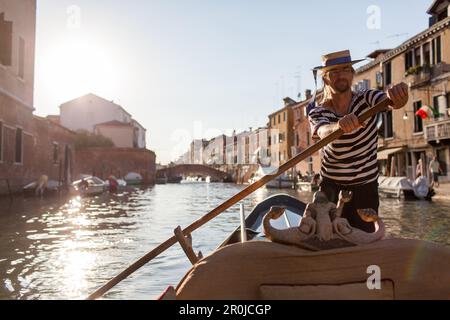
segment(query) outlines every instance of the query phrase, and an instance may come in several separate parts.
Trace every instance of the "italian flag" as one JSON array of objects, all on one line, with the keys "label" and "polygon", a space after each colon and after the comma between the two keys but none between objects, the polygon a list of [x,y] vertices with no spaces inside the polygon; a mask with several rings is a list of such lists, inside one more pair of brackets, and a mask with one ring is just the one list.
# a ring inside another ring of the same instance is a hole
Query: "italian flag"
[{"label": "italian flag", "polygon": [[426,119],[439,116],[439,114],[437,110],[430,106],[423,106],[423,107],[419,109],[416,113],[416,116],[418,116],[422,118],[422,119]]}]

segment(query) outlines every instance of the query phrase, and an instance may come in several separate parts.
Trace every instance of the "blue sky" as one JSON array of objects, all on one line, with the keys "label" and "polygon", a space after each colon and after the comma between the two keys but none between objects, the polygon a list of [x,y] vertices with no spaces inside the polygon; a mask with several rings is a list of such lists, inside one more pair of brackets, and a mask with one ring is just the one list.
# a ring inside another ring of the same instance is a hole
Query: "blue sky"
[{"label": "blue sky", "polygon": [[[324,53],[350,48],[354,58],[362,58],[375,49],[394,47],[428,27],[428,16],[426,12],[432,0],[367,1],[363,0],[333,1],[203,0],[134,0],[126,1],[104,0],[38,0],[35,93],[36,113],[40,115],[57,114],[60,104],[85,93],[92,92],[120,104],[147,128],[148,147],[156,152],[158,162],[167,163],[186,148],[189,140],[235,129],[242,130],[267,124],[267,115],[281,107],[283,97],[288,96],[295,98],[298,91],[314,87],[310,68],[320,64],[320,56]],[[380,9],[380,28],[369,28],[367,24],[375,11],[367,12],[373,5]]]}]

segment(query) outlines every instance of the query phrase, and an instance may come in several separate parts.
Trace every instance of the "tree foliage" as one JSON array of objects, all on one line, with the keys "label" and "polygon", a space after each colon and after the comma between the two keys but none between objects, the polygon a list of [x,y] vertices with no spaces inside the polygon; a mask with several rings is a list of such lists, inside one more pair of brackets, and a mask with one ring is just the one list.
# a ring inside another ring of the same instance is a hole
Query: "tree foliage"
[{"label": "tree foliage", "polygon": [[75,141],[75,145],[76,149],[95,147],[105,148],[114,147],[114,143],[111,139],[104,136],[91,133],[85,130],[78,130],[76,136]]}]

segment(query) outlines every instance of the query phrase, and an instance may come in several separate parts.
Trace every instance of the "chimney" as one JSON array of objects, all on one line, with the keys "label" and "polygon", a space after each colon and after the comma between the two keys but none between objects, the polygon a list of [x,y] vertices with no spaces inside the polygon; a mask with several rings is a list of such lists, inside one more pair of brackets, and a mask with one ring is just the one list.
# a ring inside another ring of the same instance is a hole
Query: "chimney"
[{"label": "chimney", "polygon": [[295,104],[298,103],[289,97],[287,97],[284,99],[285,107],[287,107]]},{"label": "chimney", "polygon": [[312,91],[310,89],[306,89],[308,90],[305,90],[305,98],[306,100],[310,100],[312,97]]}]

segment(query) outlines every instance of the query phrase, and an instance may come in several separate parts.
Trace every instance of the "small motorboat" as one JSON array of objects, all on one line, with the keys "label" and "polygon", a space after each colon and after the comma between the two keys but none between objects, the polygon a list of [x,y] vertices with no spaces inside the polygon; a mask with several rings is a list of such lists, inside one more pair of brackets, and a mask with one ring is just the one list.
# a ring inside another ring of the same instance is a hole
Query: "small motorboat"
[{"label": "small motorboat", "polygon": [[107,188],[106,183],[98,177],[90,176],[86,176],[81,179],[76,181],[71,184],[71,193],[82,196],[93,196],[101,194],[105,192]]},{"label": "small motorboat", "polygon": [[196,300],[351,300],[371,299],[375,300],[446,299],[450,298],[450,248],[424,241],[401,239],[386,239],[369,244],[327,249],[320,251],[311,251],[301,247],[271,242],[265,236],[262,225],[264,218],[273,206],[285,208],[284,214],[277,220],[270,221],[273,227],[280,229],[298,226],[306,207],[304,203],[287,195],[278,195],[267,199],[256,206],[245,220],[246,234],[247,239],[242,242],[240,226],[212,254],[197,261],[176,287],[166,291],[159,299]]},{"label": "small motorboat", "polygon": [[[285,173],[267,183],[265,187],[267,188],[274,189],[292,189],[294,185],[294,181],[293,180],[289,175]],[[250,185],[251,184],[259,180],[263,177],[277,171],[277,168],[273,167],[262,166],[260,165],[258,169],[253,176],[249,181]]]},{"label": "small motorboat", "polygon": [[124,177],[125,182],[126,180],[127,185],[141,185],[143,182],[143,178],[139,173],[131,172]]},{"label": "small motorboat", "polygon": [[406,177],[390,177],[380,176],[378,180],[379,185],[378,189],[380,195],[385,197],[409,200],[426,200],[430,201],[435,194],[435,191],[429,185],[425,177],[419,177],[416,181],[412,181]]},{"label": "small motorboat", "polygon": [[162,185],[160,184],[166,184],[168,183],[168,179],[167,176],[162,176],[164,177],[157,177],[156,180],[156,184]]},{"label": "small motorboat", "polygon": [[127,185],[127,183],[125,180],[116,178],[115,176],[110,176],[105,182],[105,188],[111,192],[116,192],[116,191],[125,189]]},{"label": "small motorboat", "polygon": [[298,190],[302,192],[307,192],[311,193],[315,192],[319,190],[320,182],[320,176],[321,175],[317,174],[311,177],[309,176],[301,178],[296,184]]},{"label": "small motorboat", "polygon": [[169,177],[167,181],[167,183],[171,184],[175,184],[182,183],[180,182],[184,179],[183,178],[182,176],[178,176],[176,177]]}]

